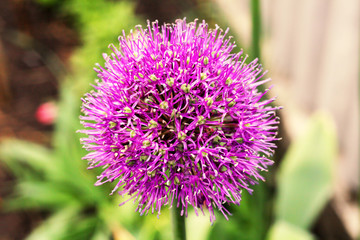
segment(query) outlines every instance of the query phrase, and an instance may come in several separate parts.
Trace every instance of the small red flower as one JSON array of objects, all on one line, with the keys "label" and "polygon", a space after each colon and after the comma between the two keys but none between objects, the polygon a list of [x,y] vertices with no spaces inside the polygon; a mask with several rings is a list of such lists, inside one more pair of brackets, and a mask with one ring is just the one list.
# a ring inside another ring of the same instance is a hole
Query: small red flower
[{"label": "small red flower", "polygon": [[41,104],[37,109],[35,115],[36,118],[38,122],[45,125],[49,125],[53,124],[57,116],[57,107],[55,103],[53,102],[48,102]]}]

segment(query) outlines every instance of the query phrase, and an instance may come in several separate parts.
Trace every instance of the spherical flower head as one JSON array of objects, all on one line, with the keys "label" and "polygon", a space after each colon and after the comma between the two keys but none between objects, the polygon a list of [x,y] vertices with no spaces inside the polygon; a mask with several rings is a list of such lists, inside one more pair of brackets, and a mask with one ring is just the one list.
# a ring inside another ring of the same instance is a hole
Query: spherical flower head
[{"label": "spherical flower head", "polygon": [[235,45],[226,36],[228,30],[224,31],[217,27],[211,30],[205,22],[198,24],[196,20],[187,24],[185,20],[177,20],[175,24],[166,24],[159,26],[157,22],[148,23],[147,30],[138,25],[135,32],[119,37],[119,48],[109,45],[113,53],[109,56],[104,54],[105,66],[96,68],[99,79],[91,92],[84,97],[82,123],[86,129],[81,131],[89,136],[81,140],[90,153],[83,158],[88,160],[91,168],[103,168],[96,184],[116,181],[114,192],[118,190],[120,195],[129,194],[138,204],[138,211],[142,214],[156,211],[160,214],[162,206],[168,204],[172,207],[178,206],[182,209],[181,213],[186,215],[190,205],[194,208],[195,212],[209,210],[211,223],[215,220],[214,209],[220,210],[226,217],[229,213],[224,206],[225,202],[240,205],[242,189],[252,193],[251,186],[265,179],[258,173],[265,170],[273,162],[268,159],[274,152],[278,120],[275,114],[276,107],[267,106],[273,99],[261,101],[265,92],[258,91],[256,87],[269,80],[261,80],[264,74],[257,60],[247,63],[241,52],[236,54],[231,53]]}]

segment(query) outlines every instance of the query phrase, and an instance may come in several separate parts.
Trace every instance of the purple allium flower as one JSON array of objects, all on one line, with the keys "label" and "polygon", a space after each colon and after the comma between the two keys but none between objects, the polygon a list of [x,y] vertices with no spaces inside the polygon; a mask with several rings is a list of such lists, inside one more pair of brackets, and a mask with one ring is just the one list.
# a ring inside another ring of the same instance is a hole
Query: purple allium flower
[{"label": "purple allium flower", "polygon": [[102,167],[103,171],[99,177],[96,185],[116,181],[116,186],[113,191],[119,190],[119,195],[129,194],[138,204],[137,210],[142,214],[156,211],[160,214],[162,206],[168,204],[175,208],[174,204],[182,209],[181,214],[187,215],[187,210],[190,204],[196,211],[207,209],[210,214],[210,222],[215,221],[214,208],[218,209],[225,215],[230,214],[222,204],[229,203],[240,204],[243,189],[252,192],[250,186],[265,180],[258,171],[265,171],[273,162],[267,158],[272,155],[276,138],[278,119],[275,115],[276,107],[266,106],[274,100],[260,100],[268,90],[261,92],[257,91],[258,86],[270,80],[260,80],[264,75],[257,59],[247,64],[241,52],[236,54],[230,53],[235,45],[226,36],[228,29],[224,32],[218,27],[211,30],[205,22],[200,23],[177,20],[175,24],[166,24],[159,26],[157,22],[148,25],[146,31],[137,25],[136,32],[127,37],[124,33],[119,39],[119,49],[110,44],[111,56],[104,55],[105,67],[98,66],[97,72],[100,79],[83,100],[83,110],[82,123],[87,129],[81,131],[89,136],[82,139],[85,148],[91,152],[84,157],[90,164],[90,168]]}]

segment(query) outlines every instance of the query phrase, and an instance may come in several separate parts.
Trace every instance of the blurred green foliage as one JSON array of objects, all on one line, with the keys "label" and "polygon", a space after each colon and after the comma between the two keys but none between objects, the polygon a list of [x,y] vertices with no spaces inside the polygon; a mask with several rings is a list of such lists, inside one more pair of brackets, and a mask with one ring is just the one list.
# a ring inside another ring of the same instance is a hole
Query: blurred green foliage
[{"label": "blurred green foliage", "polygon": [[112,43],[116,43],[119,35],[122,35],[123,30],[127,33],[136,25],[144,21],[139,19],[134,13],[134,2],[130,1],[88,0],[37,0],[39,3],[49,7],[56,7],[58,13],[66,16],[72,19],[79,33],[82,46],[75,51],[72,58],[71,73],[67,76],[70,86],[79,97],[89,89],[89,84],[93,82],[96,77],[96,73],[92,70],[96,63],[103,63],[102,53],[111,53],[107,46]]},{"label": "blurred green foliage", "polygon": [[[143,21],[134,15],[132,2],[125,1],[93,0],[36,0],[41,4],[59,8],[62,13],[73,17],[81,37],[82,44],[73,55],[71,73],[67,75],[60,89],[59,109],[51,149],[33,143],[16,140],[4,140],[0,146],[0,158],[9,168],[17,180],[13,195],[6,201],[6,210],[35,209],[48,212],[50,216],[29,235],[27,239],[129,239],[171,239],[170,217],[167,209],[163,209],[159,220],[156,215],[142,216],[135,212],[135,205],[130,202],[118,208],[117,204],[125,200],[116,195],[108,196],[111,190],[111,184],[93,187],[98,172],[86,170],[86,162],[79,160],[87,153],[81,147],[76,130],[81,128],[78,117],[80,113],[80,96],[89,89],[89,84],[96,78],[96,74],[91,70],[96,62],[103,63],[102,52],[108,52],[107,45],[115,42],[123,29],[128,33],[130,28]],[[229,206],[229,210],[233,213],[228,222],[221,214],[217,214],[217,220],[212,227],[207,216],[196,217],[194,212],[190,211],[187,221],[187,231],[188,239],[229,239],[250,240],[315,239],[309,232],[309,228],[331,195],[332,174],[336,152],[334,131],[328,116],[318,115],[310,120],[309,126],[303,137],[293,143],[281,164],[276,187],[278,192],[275,199],[266,183],[255,186],[253,197],[244,191],[241,207]]]},{"label": "blurred green foliage", "polygon": [[308,127],[303,136],[296,140],[289,149],[280,168],[278,175],[278,186],[277,184],[278,193],[276,201],[276,219],[288,222],[304,229],[309,228],[331,196],[335,170],[335,159],[337,155],[337,148],[334,127],[329,116],[318,113],[311,120]]},{"label": "blurred green foliage", "polygon": [[283,221],[277,221],[271,228],[268,234],[268,240],[285,240],[289,239],[294,240],[314,240],[315,238],[314,236],[307,231],[302,229],[301,228]]},{"label": "blurred green foliage", "polygon": [[8,140],[1,143],[0,150],[1,158],[12,171],[17,180],[13,196],[7,202],[4,208],[9,210],[22,209],[32,209],[45,210],[50,213],[50,217],[46,220],[30,235],[28,239],[108,239],[117,232],[124,232],[129,235],[134,230],[141,229],[143,218],[134,213],[134,205],[129,204],[119,209],[118,203],[125,200],[115,196],[109,198],[110,186],[94,187],[93,184],[96,178],[96,172],[86,170],[86,162],[80,160],[85,153],[80,145],[74,129],[78,129],[78,120],[73,121],[72,115],[78,114],[79,100],[67,89],[63,87],[60,105],[59,116],[53,141],[54,148],[50,150],[45,147],[33,143],[17,140]]},{"label": "blurred green foliage", "polygon": [[[333,191],[332,187],[334,182],[335,160],[337,156],[337,143],[335,133],[335,128],[330,116],[323,113],[317,113],[311,118],[303,135],[294,141],[285,155],[277,176],[277,194],[275,204],[275,222],[270,231],[268,238],[269,240],[282,239],[312,239],[310,234],[305,231],[309,231],[316,218],[332,195]],[[305,233],[309,237],[302,237]]]},{"label": "blurred green foliage", "polygon": [[[117,203],[124,200],[117,197],[107,197],[110,190],[109,186],[93,187],[94,177],[79,159],[85,153],[79,145],[77,138],[67,138],[67,142],[57,142],[56,137],[54,141],[55,146],[54,151],[35,144],[18,140],[7,140],[0,145],[0,154],[3,160],[12,171],[18,180],[13,197],[7,201],[9,209],[34,209],[47,210],[51,212],[51,216],[30,235],[28,239],[107,239],[118,231],[135,236],[139,239],[170,239],[169,212],[165,208],[159,220],[154,214],[141,218],[134,210],[134,205],[128,204],[118,208]],[[187,221],[188,239],[246,239],[251,240],[264,239],[266,234],[268,240],[295,239],[315,239],[308,231],[314,220],[331,196],[331,187],[336,154],[336,140],[333,127],[328,117],[323,115],[316,115],[309,122],[309,126],[303,136],[292,144],[280,167],[277,186],[278,192],[275,202],[275,216],[274,223],[268,232],[270,221],[264,214],[264,208],[270,209],[271,199],[264,184],[258,185],[254,192],[254,197],[244,193],[241,207],[230,206],[230,210],[233,214],[228,222],[218,213],[216,223],[211,227],[207,216],[196,217],[192,210]],[[75,104],[68,95],[62,107],[67,110],[74,108]],[[72,122],[64,123],[62,120],[61,135],[67,134],[72,127]],[[61,115],[67,116],[68,111],[60,111]]]}]

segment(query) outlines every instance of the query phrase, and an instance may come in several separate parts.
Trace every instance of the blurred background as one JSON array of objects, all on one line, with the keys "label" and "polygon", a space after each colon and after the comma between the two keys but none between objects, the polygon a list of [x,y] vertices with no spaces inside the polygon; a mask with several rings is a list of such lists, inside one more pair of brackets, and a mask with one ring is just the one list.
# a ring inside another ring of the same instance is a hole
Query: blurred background
[{"label": "blurred background", "polygon": [[360,1],[356,0],[189,0],[140,0],[134,1],[98,0],[0,0],[0,240],[31,239],[171,239],[170,215],[165,209],[158,219],[155,215],[139,216],[132,201],[119,208],[117,204],[124,200],[117,196],[108,196],[112,186],[94,187],[96,172],[86,170],[86,163],[80,159],[86,154],[79,144],[80,135],[74,132],[79,128],[80,98],[90,87],[96,76],[92,69],[95,63],[103,64],[102,52],[110,53],[106,46],[116,42],[123,29],[127,32],[138,23],[146,27],[146,19],[173,22],[176,18],[205,19],[212,28],[217,24],[224,29],[228,27],[237,44],[237,52],[242,48],[252,58],[259,57],[274,86],[269,94],[277,97],[276,104],[285,107],[278,113],[281,118],[280,137],[274,165],[266,175],[267,181],[256,186],[252,197],[245,193],[240,207],[228,206],[233,215],[228,222],[218,213],[216,223],[212,227],[207,216],[196,217],[192,211],[187,219],[187,239],[246,239],[251,240],[312,239],[337,240],[360,239],[359,192],[359,86]]}]

